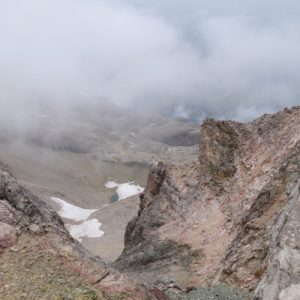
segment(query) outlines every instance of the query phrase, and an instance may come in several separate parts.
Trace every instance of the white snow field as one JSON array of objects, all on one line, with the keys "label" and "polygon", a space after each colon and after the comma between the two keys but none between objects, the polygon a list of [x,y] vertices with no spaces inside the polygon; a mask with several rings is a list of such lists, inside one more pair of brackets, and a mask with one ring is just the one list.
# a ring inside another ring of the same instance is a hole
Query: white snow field
[{"label": "white snow field", "polygon": [[[55,197],[51,197],[51,201],[52,200],[57,203],[60,207],[58,213],[61,217],[75,221],[83,221],[78,224],[65,224],[72,237],[76,239],[81,242],[83,237],[94,238],[101,237],[105,232],[99,229],[102,225],[97,219],[93,219],[87,220],[91,214],[97,211],[99,209],[85,209],[71,204],[59,198]],[[104,207],[108,205],[104,205]]]},{"label": "white snow field", "polygon": [[141,193],[144,191],[144,188],[140,186],[135,184],[134,182],[122,183],[120,184],[114,181],[108,181],[105,183],[105,187],[111,189],[116,188],[116,192],[118,195],[118,200],[122,200]]},{"label": "white snow field", "polygon": [[60,210],[58,212],[59,215],[64,218],[73,220],[74,221],[79,221],[86,220],[90,215],[98,210],[99,209],[85,209],[71,204],[59,198],[55,197],[50,198],[60,206]]},{"label": "white snow field", "polygon": [[76,239],[80,242],[81,242],[83,237],[93,238],[97,238],[102,236],[105,232],[99,229],[103,225],[96,219],[90,219],[92,220],[87,220],[82,222],[81,224],[76,225],[69,225],[71,224],[66,225],[66,226],[70,233],[72,237]]}]

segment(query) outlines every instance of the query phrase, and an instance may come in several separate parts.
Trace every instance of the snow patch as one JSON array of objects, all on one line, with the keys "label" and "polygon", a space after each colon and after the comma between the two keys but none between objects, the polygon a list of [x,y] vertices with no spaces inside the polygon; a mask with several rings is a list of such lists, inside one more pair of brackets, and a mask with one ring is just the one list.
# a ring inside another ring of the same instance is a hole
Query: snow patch
[{"label": "snow patch", "polygon": [[143,192],[144,190],[145,189],[138,185],[134,185],[133,183],[124,183],[119,185],[116,191],[119,196],[119,200],[122,200],[138,194]]},{"label": "snow patch", "polygon": [[105,187],[109,188],[110,189],[116,188],[116,192],[118,195],[118,200],[122,200],[133,196],[142,193],[144,190],[144,188],[138,185],[134,184],[134,182],[122,183],[120,184],[116,182],[112,181],[109,181],[105,183]]},{"label": "snow patch", "polygon": [[88,220],[76,225],[72,225],[70,224],[66,225],[67,229],[68,229],[72,237],[76,239],[80,242],[81,242],[83,237],[92,238],[97,238],[101,237],[104,233],[105,232],[99,229],[103,225],[96,219],[90,219],[92,220]]},{"label": "snow patch", "polygon": [[109,181],[105,183],[105,187],[110,189],[115,188],[119,186],[119,184],[113,181]]},{"label": "snow patch", "polygon": [[51,200],[57,203],[60,207],[58,211],[58,213],[61,217],[73,220],[74,221],[79,221],[86,220],[90,215],[98,210],[99,209],[85,209],[71,204],[59,198],[55,197],[51,197]]},{"label": "snow patch", "polygon": [[104,207],[108,206],[107,204],[103,205],[100,209],[85,209],[71,204],[59,198],[55,197],[51,197],[50,199],[55,202],[60,206],[58,213],[61,217],[69,219],[73,221],[83,221],[78,224],[66,224],[66,227],[73,238],[81,242],[83,237],[92,238],[97,238],[101,237],[105,232],[99,229],[102,225],[97,219],[93,219],[87,220],[91,214]]}]

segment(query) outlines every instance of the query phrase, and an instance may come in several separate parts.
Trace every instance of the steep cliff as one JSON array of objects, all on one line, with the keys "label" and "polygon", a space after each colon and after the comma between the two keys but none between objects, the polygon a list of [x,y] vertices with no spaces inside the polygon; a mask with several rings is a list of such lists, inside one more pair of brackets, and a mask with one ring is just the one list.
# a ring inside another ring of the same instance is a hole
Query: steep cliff
[{"label": "steep cliff", "polygon": [[34,195],[19,185],[13,178],[8,168],[0,163],[0,299],[75,299],[79,300],[98,299],[156,299],[142,287],[105,265],[100,258],[91,255],[77,242],[72,239],[64,227],[60,217]]},{"label": "steep cliff", "polygon": [[299,299],[300,269],[299,200],[300,144],[300,107],[295,107],[270,115],[265,115],[250,123],[245,124],[229,121],[206,120],[201,126],[199,160],[181,165],[158,163],[151,168],[145,193],[141,197],[139,215],[128,224],[125,237],[125,249],[115,264],[117,268],[128,273],[139,280],[154,284],[159,276],[173,278],[182,288],[194,286],[221,284],[251,291],[256,299]]}]

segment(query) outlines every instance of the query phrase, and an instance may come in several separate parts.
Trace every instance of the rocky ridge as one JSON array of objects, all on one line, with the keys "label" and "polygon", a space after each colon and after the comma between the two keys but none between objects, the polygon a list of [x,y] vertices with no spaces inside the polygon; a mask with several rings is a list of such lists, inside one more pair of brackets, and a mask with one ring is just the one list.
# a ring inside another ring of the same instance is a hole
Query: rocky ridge
[{"label": "rocky ridge", "polygon": [[300,299],[299,289],[300,279],[299,197],[300,149],[300,107],[293,107],[272,115],[267,114],[247,124],[228,121],[206,120],[201,126],[199,160],[183,164],[161,163],[152,166],[145,192],[141,197],[139,214],[128,224],[125,236],[125,249],[115,265],[118,269],[126,272],[138,280],[155,285],[157,280],[157,274],[171,278],[183,289],[192,287],[221,284],[251,292],[255,299],[276,300],[293,300]]},{"label": "rocky ridge", "polygon": [[19,185],[11,175],[7,167],[1,163],[0,171],[0,299],[75,299],[79,300],[98,299],[156,299],[141,286],[105,265],[100,258],[93,256],[71,237],[64,227],[60,217],[43,202],[33,194]]}]

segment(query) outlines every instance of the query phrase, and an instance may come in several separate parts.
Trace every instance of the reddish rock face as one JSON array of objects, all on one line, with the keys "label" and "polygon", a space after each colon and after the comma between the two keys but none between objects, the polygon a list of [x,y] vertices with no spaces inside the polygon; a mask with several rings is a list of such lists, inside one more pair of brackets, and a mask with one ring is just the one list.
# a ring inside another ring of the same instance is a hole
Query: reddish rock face
[{"label": "reddish rock face", "polygon": [[17,238],[16,234],[16,230],[14,227],[3,222],[0,222],[0,254],[2,254],[4,250],[5,249],[11,246],[16,242]]},{"label": "reddish rock face", "polygon": [[0,255],[2,254],[5,249],[10,247],[17,242],[17,228],[12,225],[16,224],[17,219],[15,217],[15,211],[13,207],[8,204],[5,200],[0,200]]},{"label": "reddish rock face", "polygon": [[[299,193],[290,194],[292,190],[299,192],[300,150],[300,106],[271,115],[265,115],[246,125],[230,121],[219,121],[207,120],[201,126],[199,161],[180,165],[159,163],[151,168],[147,187],[141,201],[139,215],[127,226],[125,250],[115,264],[119,269],[129,272],[138,279],[150,282],[155,280],[158,274],[167,275],[174,279],[182,286],[191,286],[223,282],[230,285],[253,290],[264,277],[265,282],[271,282],[268,272],[276,256],[273,252],[278,247],[289,247],[289,253],[298,253],[297,246],[300,241],[298,233],[290,236],[282,245],[284,238],[276,229],[282,221],[282,216],[290,206],[295,207],[295,198],[299,199]],[[256,299],[275,299],[280,293],[280,289],[273,298],[269,294]],[[291,275],[300,284],[299,273]],[[296,226],[296,215],[293,221],[290,217],[291,227]],[[278,285],[289,287],[288,282]],[[278,244],[272,241],[278,239]]]}]

